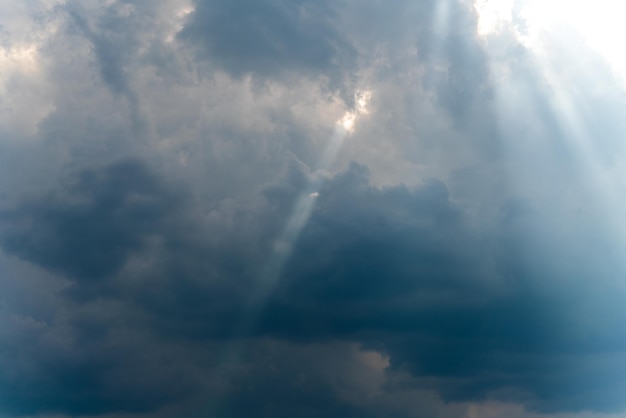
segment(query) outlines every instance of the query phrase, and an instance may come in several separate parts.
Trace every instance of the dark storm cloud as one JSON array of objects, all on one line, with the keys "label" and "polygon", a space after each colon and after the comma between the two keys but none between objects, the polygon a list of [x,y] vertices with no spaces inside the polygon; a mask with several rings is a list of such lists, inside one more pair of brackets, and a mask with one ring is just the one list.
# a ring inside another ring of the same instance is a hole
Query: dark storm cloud
[{"label": "dark storm cloud", "polygon": [[[145,251],[154,237],[166,236],[176,243],[178,234],[172,232],[170,221],[180,228],[188,196],[138,160],[125,160],[104,167],[75,170],[57,190],[41,197],[29,198],[9,209],[3,208],[0,223],[3,251],[51,271],[55,275],[46,275],[36,283],[42,290],[42,296],[28,289],[35,274],[5,267],[2,259],[2,289],[12,289],[12,298],[28,291],[28,304],[46,304],[44,315],[37,314],[37,308],[16,305],[12,302],[0,304],[1,329],[0,334],[0,411],[11,416],[46,414],[93,415],[122,412],[134,414],[153,413],[162,406],[184,401],[205,387],[205,378],[197,373],[195,367],[206,360],[195,355],[193,344],[173,344],[154,338],[149,329],[152,322],[139,306],[132,305],[133,291],[146,283],[124,283],[124,279],[143,279],[141,275],[122,275],[122,281],[116,279],[137,254]],[[203,352],[210,356],[210,347],[204,345]],[[4,286],[4,281],[13,283],[11,287]],[[173,274],[183,275],[181,268]],[[181,279],[178,286],[185,287]]]},{"label": "dark storm cloud", "polygon": [[[285,418],[294,416],[305,417],[317,417],[322,416],[331,418],[374,417],[372,413],[338,399],[326,382],[320,379],[310,378],[314,374],[300,362],[306,360],[302,358],[284,358],[280,361],[274,356],[268,356],[265,360],[251,365],[248,375],[237,378],[234,383],[241,388],[224,399],[215,400],[215,412],[217,416],[247,417],[248,416]],[[264,358],[258,353],[254,353],[256,358]],[[333,353],[322,353],[327,356]]]},{"label": "dark storm cloud", "polygon": [[130,252],[141,249],[147,235],[157,232],[170,213],[175,212],[180,203],[182,195],[161,185],[155,176],[136,160],[129,160],[98,170],[85,170],[71,177],[60,193],[22,203],[16,208],[1,210],[2,228],[0,238],[4,251],[76,280],[100,280],[118,271],[126,260]]},{"label": "dark storm cloud", "polygon": [[[74,415],[92,415],[122,411],[137,413],[151,411],[166,403],[178,400],[185,395],[179,390],[169,394],[163,390],[164,382],[159,383],[162,387],[145,382],[135,381],[133,386],[128,385],[133,379],[122,371],[126,368],[130,370],[131,366],[123,362],[132,355],[126,352],[108,353],[98,353],[94,346],[87,352],[79,353],[72,352],[51,354],[47,351],[54,347],[45,347],[39,342],[30,342],[18,341],[23,344],[34,344],[39,351],[30,350],[27,355],[28,367],[19,368],[14,365],[4,365],[12,373],[20,376],[2,376],[1,384],[3,392],[0,402],[0,408],[5,413],[20,415],[47,413],[70,413]],[[16,357],[21,356],[17,348],[9,354]],[[27,369],[32,367],[38,368],[35,374]],[[141,357],[135,355],[135,360],[141,361]],[[144,373],[149,370],[140,370]]]},{"label": "dark storm cloud", "polygon": [[[125,413],[140,417],[214,415],[218,416],[441,417],[436,408],[442,403],[505,401],[539,412],[621,411],[625,409],[626,371],[621,251],[609,221],[584,212],[588,202],[567,201],[587,174],[562,152],[572,145],[544,93],[548,85],[515,50],[505,53],[518,84],[527,87],[528,104],[537,112],[506,115],[517,123],[498,134],[489,56],[476,31],[476,17],[471,2],[445,1],[336,2],[297,0],[196,0],[194,12],[178,22],[175,2],[109,2],[104,6],[62,6],[80,39],[58,30],[52,54],[44,56],[65,71],[75,59],[93,63],[102,82],[101,91],[91,87],[91,70],[79,81],[64,79],[54,111],[37,125],[36,137],[17,145],[3,143],[0,232],[0,415],[66,414],[70,416]],[[325,76],[337,85],[352,76],[374,93],[372,107],[343,145],[380,159],[387,150],[393,163],[420,169],[418,186],[407,186],[372,175],[363,163],[330,173],[310,172],[317,159],[334,122],[346,109],[329,100]],[[254,298],[277,251],[276,241],[312,180],[321,185],[311,214],[265,300]],[[619,114],[613,102],[598,100],[603,117],[586,114],[606,147],[604,161],[618,161]],[[135,123],[145,102],[155,136],[145,135],[141,157],[106,163],[133,151],[131,132],[118,126],[128,99]],[[531,172],[542,197],[530,198],[507,182],[505,189],[485,198],[475,196],[495,180]],[[471,171],[496,155],[497,138],[527,153],[499,162],[498,170]],[[409,410],[398,407],[399,394],[431,393],[434,401],[417,400]],[[63,55],[68,38],[77,45],[88,41],[90,56]],[[56,170],[79,166],[54,188]],[[463,185],[462,197],[448,179],[456,176]],[[250,87],[244,74],[258,75],[261,82]],[[211,78],[214,68],[233,74]],[[114,96],[107,108],[99,96]]]},{"label": "dark storm cloud", "polygon": [[[321,189],[315,211],[283,273],[281,282],[253,327],[253,334],[294,341],[321,342],[335,340],[356,341],[389,354],[392,368],[407,370],[416,378],[430,378],[416,387],[435,389],[448,401],[473,401],[495,396],[502,400],[524,401],[537,410],[619,409],[621,402],[611,389],[598,393],[580,383],[591,376],[596,381],[619,383],[616,366],[603,359],[604,353],[624,348],[624,341],[597,334],[595,343],[576,336],[566,317],[565,301],[573,295],[557,296],[536,287],[536,280],[516,255],[519,225],[532,211],[517,203],[504,207],[498,230],[489,234],[471,229],[463,209],[452,202],[444,184],[435,179],[414,190],[401,186],[380,189],[370,185],[366,167],[355,165],[332,179]],[[247,294],[253,291],[264,258],[279,227],[268,220],[286,217],[307,176],[294,165],[283,184],[268,189],[261,200],[264,204],[239,217],[261,227],[250,235],[242,228],[206,229],[221,245],[214,246],[190,233],[183,235],[163,226],[171,222],[180,225],[182,198],[137,161],[128,161],[97,170],[84,171],[67,185],[61,201],[58,196],[32,200],[3,213],[3,249],[77,281],[73,294],[90,287],[90,281],[113,277],[134,253],[141,253],[146,236],[159,233],[169,245],[159,251],[157,263],[115,283],[118,293],[99,292],[100,297],[122,303],[122,313],[155,335],[188,343],[227,337],[241,317]],[[76,343],[89,342],[78,354],[48,360],[59,368],[49,368],[45,344],[35,338],[31,357],[42,369],[34,375],[21,375],[19,382],[4,379],[7,409],[19,413],[19,405],[30,405],[28,412],[55,411],[77,414],[101,412],[150,410],[160,406],[160,394],[142,393],[124,397],[105,384],[108,369],[117,370],[140,352],[106,351],[101,346],[118,325],[109,319],[77,319],[69,327]],[[277,389],[290,386],[280,378],[259,392],[233,392],[220,407],[234,414],[257,408]],[[295,389],[293,404],[273,400],[275,414],[287,414],[329,398],[314,388]],[[21,387],[39,388],[50,397],[23,393]],[[254,387],[258,378],[253,371],[245,380]],[[131,350],[141,350],[146,341],[139,341]],[[122,281],[132,279],[142,284],[124,285]],[[507,387],[511,393],[489,395]],[[147,390],[144,382],[135,390]],[[89,354],[94,360],[80,359]]]},{"label": "dark storm cloud", "polygon": [[224,0],[200,0],[195,2],[195,9],[179,36],[193,44],[205,58],[234,75],[252,73],[273,78],[292,72],[302,72],[315,75],[323,75],[340,79],[354,67],[355,52],[338,29],[334,2],[322,1],[247,0],[235,2]]},{"label": "dark storm cloud", "polygon": [[[52,295],[62,312],[47,315],[45,323],[3,308],[3,324],[0,384],[0,408],[5,413],[16,415],[51,413],[90,415],[105,413],[154,413],[163,405],[181,402],[205,390],[205,377],[197,378],[198,374],[219,375],[219,361],[224,358],[223,349],[211,349],[208,343],[212,337],[228,335],[241,313],[241,301],[249,290],[250,280],[248,268],[257,266],[257,245],[264,245],[264,235],[273,235],[278,223],[265,217],[287,211],[307,176],[298,172],[268,194],[271,205],[239,216],[222,209],[224,216],[236,216],[243,223],[251,217],[264,228],[248,236],[237,226],[228,230],[218,221],[209,237],[200,237],[188,228],[203,229],[200,219],[194,219],[195,224],[186,224],[183,218],[194,214],[185,210],[189,198],[169,186],[144,164],[136,160],[129,160],[96,169],[78,171],[55,193],[25,201],[2,214],[2,244],[5,251],[71,279],[70,292]],[[267,375],[262,361],[253,356],[243,377],[232,377],[234,385],[256,386],[264,380],[261,392],[246,390],[215,398],[220,413],[240,413],[257,409],[267,396],[273,396],[270,417],[309,409],[333,416],[355,408],[334,399],[321,381],[305,388],[293,388],[291,404],[285,403],[281,393],[288,388],[296,370],[286,370],[278,376]],[[156,249],[156,259],[150,259],[149,237],[160,237],[165,246]],[[140,270],[126,266],[139,256]],[[222,389],[218,383],[208,398],[213,399]],[[197,355],[195,342],[200,341],[202,355]]]},{"label": "dark storm cloud", "polygon": [[[568,316],[577,310],[570,301],[580,299],[587,289],[561,289],[555,294],[543,282],[574,273],[569,279],[576,281],[576,267],[565,273],[552,259],[569,250],[558,248],[558,243],[534,243],[537,252],[547,252],[546,257],[528,257],[525,228],[544,215],[524,202],[512,202],[502,207],[500,219],[492,231],[472,229],[463,209],[451,202],[445,185],[435,180],[413,191],[402,186],[380,189],[370,186],[365,168],[353,164],[350,170],[336,177],[322,189],[315,211],[285,271],[282,282],[261,320],[259,332],[305,341],[345,338],[361,341],[389,354],[392,366],[408,370],[415,376],[434,379],[425,387],[434,388],[448,401],[474,401],[492,398],[508,401],[523,401],[532,409],[551,412],[589,408],[605,411],[617,411],[623,407],[614,390],[597,391],[585,385],[586,379],[622,386],[614,367],[604,357],[626,348],[626,339],[613,337],[611,333],[579,332],[576,323]],[[617,299],[604,294],[603,301],[615,307],[619,306]],[[579,253],[568,255],[583,260],[590,256]],[[511,390],[509,394],[493,394],[504,389]]]},{"label": "dark storm cloud", "polygon": [[[4,414],[19,416],[37,414],[93,415],[123,411],[135,413],[152,411],[165,404],[183,399],[194,394],[198,384],[194,379],[193,369],[186,367],[176,353],[155,346],[155,342],[144,338],[139,329],[127,333],[123,326],[115,326],[111,323],[106,324],[106,334],[98,336],[79,327],[67,328],[61,323],[41,323],[27,317],[7,314],[3,320],[0,383],[0,410]],[[131,316],[126,312],[126,322]]]}]

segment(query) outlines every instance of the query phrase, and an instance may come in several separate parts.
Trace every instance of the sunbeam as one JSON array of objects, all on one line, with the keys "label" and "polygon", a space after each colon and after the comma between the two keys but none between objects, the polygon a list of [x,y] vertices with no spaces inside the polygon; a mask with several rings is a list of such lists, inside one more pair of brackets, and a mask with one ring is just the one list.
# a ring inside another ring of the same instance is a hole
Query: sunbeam
[{"label": "sunbeam", "polygon": [[[282,270],[289,258],[302,231],[310,218],[324,181],[323,176],[313,176],[307,187],[300,192],[279,236],[275,239],[266,262],[258,277],[255,287],[249,293],[246,307],[231,333],[236,337],[246,337],[250,334],[280,278]],[[368,90],[356,92],[354,99],[354,106],[343,115],[336,123],[331,137],[322,155],[319,165],[322,169],[330,168],[334,162],[346,138],[355,132],[357,120],[368,113],[368,105],[372,97],[372,92]],[[237,358],[245,347],[245,343],[240,341],[221,353],[220,361],[225,362],[227,358]],[[207,412],[211,414],[210,410],[218,405],[212,405]]]},{"label": "sunbeam", "polygon": [[[587,196],[584,206],[602,220],[613,246],[621,251],[626,247],[626,223],[621,215],[626,207],[626,201],[623,196],[623,176],[616,175],[607,164],[606,147],[618,149],[620,139],[594,132],[594,122],[598,114],[590,111],[589,99],[597,97],[599,91],[604,95],[623,96],[626,78],[626,62],[620,43],[625,30],[621,21],[626,7],[618,2],[601,0],[597,1],[529,0],[514,2],[507,0],[476,0],[477,34],[488,41],[508,32],[525,49],[526,77],[517,77],[509,62],[500,63],[497,52],[489,42],[485,43],[486,51],[492,56],[491,69],[500,124],[515,115],[521,119],[530,118],[552,126],[540,134],[535,126],[526,128],[531,132],[525,137],[532,145],[507,143],[511,160],[517,158],[521,147],[529,146],[544,153],[556,147],[564,150],[563,159],[571,159],[571,169],[579,180],[572,179],[572,188],[579,188],[576,206],[582,204],[582,196]],[[528,170],[517,171],[515,177],[542,189],[546,185],[537,186],[536,173],[556,169],[552,167],[540,168],[540,161],[528,162]],[[550,129],[558,135],[552,137]],[[543,86],[540,90],[533,83]],[[545,164],[555,165],[547,160]]]},{"label": "sunbeam", "polygon": [[[251,304],[255,310],[260,309],[264,301],[271,293],[280,277],[281,272],[293,249],[301,232],[308,222],[323,183],[323,177],[318,176],[311,180],[307,188],[301,192],[297,199],[293,209],[281,233],[275,242],[267,263],[260,277],[257,288],[253,294]],[[349,110],[337,121],[332,135],[322,155],[319,165],[320,169],[329,169],[335,161],[345,139],[355,131],[357,121],[364,115],[369,114],[368,105],[372,97],[372,91],[364,90],[354,94],[354,106]],[[254,319],[249,317],[248,321]]]},{"label": "sunbeam", "polygon": [[343,0],[339,1],[241,0],[0,0],[0,418],[170,418],[415,417],[626,418],[626,192],[626,55],[623,51],[625,0]]},{"label": "sunbeam", "polygon": [[[622,80],[626,82],[626,58],[623,53],[622,40],[626,34],[626,29],[622,22],[626,9],[626,5],[612,0],[582,1],[552,0],[475,0],[475,7],[478,19],[477,30],[482,37],[497,34],[503,30],[510,30],[525,45],[536,52],[544,48],[548,40],[565,36],[569,33],[579,36],[585,44],[577,47],[590,48],[603,57]],[[577,39],[570,38],[564,42],[576,43]]]}]

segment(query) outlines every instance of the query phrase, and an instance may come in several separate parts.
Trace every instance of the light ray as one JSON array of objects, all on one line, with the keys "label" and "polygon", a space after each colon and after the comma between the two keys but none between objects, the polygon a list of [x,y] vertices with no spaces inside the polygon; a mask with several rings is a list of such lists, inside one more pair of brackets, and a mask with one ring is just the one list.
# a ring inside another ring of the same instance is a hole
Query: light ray
[{"label": "light ray", "polygon": [[[250,292],[248,302],[242,315],[232,331],[232,336],[236,338],[244,338],[249,336],[265,306],[265,304],[278,283],[283,268],[291,255],[301,233],[311,216],[317,199],[320,195],[324,180],[323,176],[314,176],[305,189],[301,191],[287,220],[281,232],[274,242],[266,263],[259,275],[254,287]],[[319,166],[323,169],[331,168],[346,138],[355,132],[357,119],[368,113],[368,105],[372,97],[372,92],[368,90],[355,93],[353,108],[347,111],[336,123],[331,138],[322,155]],[[245,342],[237,341],[221,354],[220,362],[225,362],[228,358],[237,360],[245,346]],[[208,406],[207,414],[213,414],[213,410],[217,405]]]},{"label": "light ray", "polygon": [[437,2],[435,7],[434,14],[434,20],[433,24],[436,42],[440,44],[442,39],[446,36],[449,30],[450,10],[450,0],[442,0]]},{"label": "light ray", "polygon": [[[288,260],[301,233],[310,218],[316,201],[320,194],[324,181],[324,177],[315,175],[308,185],[299,195],[281,233],[276,239],[266,264],[259,275],[256,288],[252,290],[248,304],[249,306],[234,334],[245,335],[250,331],[263,308],[265,301],[269,298],[279,279],[283,268]],[[372,92],[368,90],[356,92],[354,99],[354,106],[349,110],[337,121],[332,135],[322,155],[319,165],[320,169],[329,169],[333,164],[346,138],[354,133],[357,121],[364,115],[369,114],[368,105],[372,97]]]},{"label": "light ray", "polygon": [[[507,74],[509,62],[503,61],[496,51],[490,50],[489,42],[485,42],[485,48],[492,56],[492,73],[494,77],[497,105],[501,120],[525,113],[518,111],[523,107],[531,109],[540,101],[542,116],[551,119],[575,162],[586,184],[577,192],[594,197],[584,204],[604,220],[611,231],[611,239],[616,248],[626,249],[626,223],[622,216],[626,203],[623,193],[623,179],[608,170],[600,152],[599,141],[606,141],[591,130],[586,101],[598,90],[615,94],[616,89],[626,94],[626,61],[620,43],[626,32],[626,27],[621,22],[626,6],[610,0],[587,1],[535,0],[518,1],[516,7],[508,0],[475,0],[475,7],[478,19],[477,33],[484,38],[498,37],[504,31],[515,36],[528,53],[526,62],[532,64],[527,71],[545,84],[546,90],[537,93],[536,86],[525,86],[524,82]],[[524,99],[524,90],[532,90],[541,97]],[[608,71],[602,74],[603,60]],[[517,173],[519,178],[529,173]],[[539,114],[534,108],[530,113]],[[546,146],[538,143],[534,146]]]},{"label": "light ray", "polygon": [[[323,184],[323,177],[316,177],[310,183],[306,189],[301,192],[298,198],[281,234],[277,239],[265,270],[260,279],[258,293],[255,297],[255,305],[267,298],[275,286],[280,276],[282,269],[292,252],[302,230],[306,225],[311,215],[316,200],[320,194],[320,190]],[[366,90],[355,93],[355,102],[354,107],[345,113],[343,117],[337,121],[334,131],[318,165],[323,169],[329,169],[335,161],[346,137],[354,133],[358,119],[368,113],[368,105],[372,96],[372,91]]]},{"label": "light ray", "polygon": [[626,83],[626,56],[623,52],[623,40],[626,35],[626,27],[623,23],[623,17],[626,13],[626,3],[612,0],[590,0],[582,1],[560,0],[475,0],[474,6],[477,14],[477,33],[484,37],[497,35],[505,29],[515,34],[525,46],[536,52],[544,48],[547,39],[560,37],[569,32],[578,34],[585,44],[579,46],[592,49],[605,59],[611,66],[617,75]]}]

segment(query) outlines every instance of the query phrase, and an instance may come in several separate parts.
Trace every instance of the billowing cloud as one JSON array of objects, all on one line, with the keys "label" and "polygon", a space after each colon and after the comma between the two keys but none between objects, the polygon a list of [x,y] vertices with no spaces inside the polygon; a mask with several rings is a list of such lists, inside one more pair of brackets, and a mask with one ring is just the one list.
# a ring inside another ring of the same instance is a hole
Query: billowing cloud
[{"label": "billowing cloud", "polygon": [[207,60],[236,75],[251,73],[272,77],[289,76],[289,72],[309,73],[329,77],[346,77],[354,68],[355,52],[338,27],[337,6],[332,2],[297,1],[293,2],[269,0],[234,3],[226,1],[199,1],[194,3],[194,8],[179,35],[183,40],[189,40]]},{"label": "billowing cloud", "polygon": [[[492,6],[466,1],[227,1],[215,0],[142,2],[113,0],[12,2],[1,6],[0,150],[0,415],[12,417],[102,416],[111,418],[188,416],[469,417],[606,417],[625,411],[626,340],[620,330],[625,318],[623,198],[619,186],[623,181],[623,83],[608,63],[590,49],[570,47],[575,35],[540,35],[525,3]],[[367,92],[367,112],[358,100]]]}]

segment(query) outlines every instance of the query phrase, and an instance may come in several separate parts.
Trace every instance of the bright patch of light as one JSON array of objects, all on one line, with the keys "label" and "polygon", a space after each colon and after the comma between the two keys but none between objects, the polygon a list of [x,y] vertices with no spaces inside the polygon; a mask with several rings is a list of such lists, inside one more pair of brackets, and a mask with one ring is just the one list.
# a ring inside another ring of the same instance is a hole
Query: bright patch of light
[{"label": "bright patch of light", "polygon": [[[510,58],[508,47],[512,34],[530,53],[528,63],[534,65],[533,71],[545,81],[548,88],[542,98],[549,107],[554,121],[576,157],[580,170],[585,172],[586,181],[592,186],[603,217],[610,220],[611,228],[616,231],[626,231],[623,221],[623,182],[614,171],[608,172],[595,141],[595,134],[585,122],[590,112],[585,99],[586,94],[600,92],[607,88],[622,90],[626,87],[626,56],[623,52],[622,39],[626,38],[626,27],[623,23],[623,18],[626,14],[626,3],[613,0],[516,0],[513,4],[507,0],[473,0],[477,16],[477,33],[487,40],[486,45],[493,58],[491,68],[496,76],[498,100],[502,107],[510,109],[501,114],[518,114],[511,109],[523,109],[534,100],[526,96],[524,81],[513,77],[509,78]],[[611,77],[606,77],[605,68],[610,67],[615,77],[622,82],[621,86]],[[625,245],[622,234],[617,240],[620,246]],[[504,54],[498,49],[504,45]]]},{"label": "bright patch of light", "polygon": [[512,21],[512,12],[514,0],[476,0],[475,5],[476,12],[478,16],[478,25],[477,30],[480,35],[484,35],[499,31],[503,26],[503,25]]},{"label": "bright patch of light", "polygon": [[346,112],[344,116],[336,123],[349,133],[353,133],[356,125],[356,123],[360,116],[368,113],[368,106],[370,101],[372,97],[372,92],[368,90],[364,90],[356,93],[354,97],[355,103],[354,108]]},{"label": "bright patch of light", "polygon": [[171,25],[171,29],[166,32],[165,37],[165,42],[169,44],[174,42],[176,36],[182,29],[184,25],[185,20],[187,16],[194,12],[195,10],[192,4],[187,4],[174,11],[174,14]]},{"label": "bright patch of light", "polygon": [[42,92],[44,88],[41,60],[38,45],[34,44],[26,44],[22,45],[16,45],[6,48],[0,47],[0,98],[0,124],[32,135],[36,132],[38,123],[52,110],[52,105],[46,101],[47,97]]},{"label": "bright patch of light", "polygon": [[[323,184],[323,178],[312,179],[307,188],[301,192],[287,221],[282,232],[274,243],[273,251],[263,272],[262,272],[256,297],[259,300],[264,300],[275,285],[280,275],[281,270],[291,253],[301,232],[308,222],[317,200],[320,195],[320,190]],[[368,106],[373,95],[370,90],[362,90],[356,92],[354,96],[354,106],[337,121],[337,126],[326,146],[318,166],[322,169],[330,168],[335,160],[346,136],[354,131],[356,123],[361,116],[369,113]]]},{"label": "bright patch of light", "polygon": [[6,48],[0,48],[0,65],[6,78],[12,73],[33,74],[39,70],[37,45],[25,45]]},{"label": "bright patch of light", "polygon": [[339,122],[339,123],[345,130],[349,132],[353,132],[355,126],[356,118],[356,114],[353,112],[347,112],[342,118]]},{"label": "bright patch of light", "polygon": [[[474,4],[478,19],[477,32],[483,36],[495,34],[508,25],[512,32],[517,34],[521,42],[531,49],[540,49],[545,40],[563,36],[566,30],[578,34],[584,41],[583,47],[591,48],[602,56],[611,65],[612,69],[626,81],[626,56],[623,52],[623,39],[626,39],[626,26],[622,21],[626,13],[626,2],[611,0],[527,0],[520,2],[514,11],[514,0],[475,0]],[[518,23],[514,24],[513,13],[517,13]]]},{"label": "bright patch of light", "polygon": [[372,97],[372,91],[363,91],[355,93],[356,111],[360,114],[368,114],[368,109],[367,107]]},{"label": "bright patch of light", "polygon": [[[39,123],[53,110],[52,87],[48,82],[46,70],[46,57],[42,52],[49,41],[63,24],[63,19],[52,11],[57,7],[64,4],[66,0],[39,0],[35,2],[0,1],[0,59],[0,124],[2,130],[31,136],[37,133]],[[0,139],[0,141],[12,136],[6,135]]]},{"label": "bright patch of light", "polygon": [[176,16],[178,19],[182,19],[193,12],[194,12],[194,7],[190,4],[183,7],[176,12]]},{"label": "bright patch of light", "polygon": [[561,0],[538,1],[533,0],[528,2],[525,12],[530,27],[538,26],[537,31],[545,31],[559,23],[572,27],[581,34],[587,45],[602,55],[619,75],[626,79],[626,57],[624,53],[623,40],[626,36],[626,27],[623,21],[626,11],[626,3],[620,1],[608,0],[580,1],[576,2]]}]

